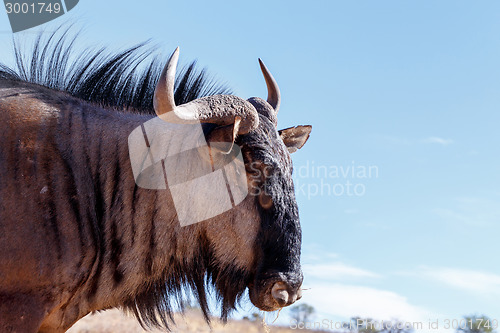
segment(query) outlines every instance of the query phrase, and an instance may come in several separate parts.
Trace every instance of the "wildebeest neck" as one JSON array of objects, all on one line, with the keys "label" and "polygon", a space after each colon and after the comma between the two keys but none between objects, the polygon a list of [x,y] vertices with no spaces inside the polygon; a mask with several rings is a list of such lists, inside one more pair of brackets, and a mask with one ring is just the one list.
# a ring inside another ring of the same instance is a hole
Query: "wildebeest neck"
[{"label": "wildebeest neck", "polygon": [[[31,276],[38,276],[37,285],[31,287],[43,289],[47,285],[61,285],[46,290],[47,295],[63,306],[45,324],[65,325],[73,322],[90,311],[123,304],[124,299],[132,304],[141,296],[144,304],[137,304],[139,311],[169,310],[167,306],[161,309],[167,289],[179,292],[182,283],[191,283],[182,270],[187,270],[198,277],[198,287],[203,288],[204,265],[198,265],[200,271],[192,271],[196,259],[200,260],[200,247],[194,245],[204,241],[197,225],[181,228],[176,218],[175,211],[170,209],[171,198],[167,190],[145,190],[136,186],[132,172],[128,153],[127,138],[131,131],[151,117],[127,112],[106,110],[56,91],[23,82],[0,80],[0,121],[9,125],[1,134],[0,192],[3,207],[9,207],[9,211],[0,211],[4,226],[19,225],[19,221],[38,220],[31,223],[39,229],[4,235],[4,239],[19,239],[16,243],[1,248],[10,248],[13,258],[0,259],[0,270],[12,273],[12,280],[7,275],[4,287],[17,284],[24,278],[32,284]],[[27,253],[23,245],[27,241],[32,242],[33,253]],[[20,262],[27,263],[20,269],[14,263],[17,257]],[[19,205],[28,199],[29,205]],[[146,298],[148,292],[155,297]],[[7,226],[5,230],[17,230]],[[33,259],[27,262],[25,256]]]}]

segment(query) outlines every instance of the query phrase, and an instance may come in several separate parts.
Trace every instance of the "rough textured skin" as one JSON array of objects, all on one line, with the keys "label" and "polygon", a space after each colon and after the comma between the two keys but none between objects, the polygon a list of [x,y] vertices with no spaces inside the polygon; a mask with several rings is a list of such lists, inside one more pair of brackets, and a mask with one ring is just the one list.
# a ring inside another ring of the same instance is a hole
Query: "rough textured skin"
[{"label": "rough textured skin", "polygon": [[[259,122],[258,113],[251,103],[239,97],[231,95],[214,95],[200,98],[181,106],[177,107],[176,112],[182,113],[182,111],[192,109],[196,115],[195,118],[202,122],[213,123],[221,126],[233,124],[235,117],[239,116],[242,120],[239,131],[240,134],[245,134],[257,129]],[[185,112],[190,115],[186,117],[191,117],[192,112]],[[167,114],[160,116],[161,117],[167,117]]]},{"label": "rough textured skin", "polygon": [[277,116],[272,107],[264,100],[258,97],[253,97],[248,99],[248,102],[254,106],[258,111],[259,109],[259,113],[263,115],[268,119],[269,119],[274,126],[277,126]]}]

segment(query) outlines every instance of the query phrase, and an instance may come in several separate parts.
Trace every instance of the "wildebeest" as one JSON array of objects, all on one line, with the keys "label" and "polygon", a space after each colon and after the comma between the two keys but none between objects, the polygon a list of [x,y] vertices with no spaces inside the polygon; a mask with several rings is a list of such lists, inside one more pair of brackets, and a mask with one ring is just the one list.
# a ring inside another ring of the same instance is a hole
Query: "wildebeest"
[{"label": "wildebeest", "polygon": [[[64,332],[79,319],[92,311],[120,307],[133,312],[144,326],[168,326],[177,303],[180,308],[188,290],[192,291],[208,321],[207,287],[213,286],[221,305],[223,320],[247,291],[254,306],[266,311],[272,311],[291,304],[300,297],[302,278],[300,263],[301,230],[293,186],[290,153],[302,147],[309,136],[311,126],[299,126],[277,131],[277,114],[280,104],[280,92],[274,79],[262,62],[261,67],[268,89],[267,101],[256,97],[245,100],[235,96],[217,94],[222,88],[208,85],[204,73],[197,74],[192,65],[178,78],[174,88],[176,52],[170,59],[160,77],[161,69],[154,61],[143,69],[138,69],[146,52],[139,46],[111,56],[102,50],[76,58],[74,64],[68,64],[72,43],[67,45],[64,35],[58,39],[52,35],[43,47],[40,38],[35,45],[31,61],[26,64],[17,51],[18,71],[2,66],[0,81],[0,332]],[[172,112],[187,102],[192,116],[201,121],[208,143],[215,138],[228,138],[241,147],[247,172],[249,195],[233,209],[203,222],[181,227],[177,219],[169,190],[147,190],[136,185],[131,169],[127,139],[132,130],[153,117],[153,110],[160,114]]]}]

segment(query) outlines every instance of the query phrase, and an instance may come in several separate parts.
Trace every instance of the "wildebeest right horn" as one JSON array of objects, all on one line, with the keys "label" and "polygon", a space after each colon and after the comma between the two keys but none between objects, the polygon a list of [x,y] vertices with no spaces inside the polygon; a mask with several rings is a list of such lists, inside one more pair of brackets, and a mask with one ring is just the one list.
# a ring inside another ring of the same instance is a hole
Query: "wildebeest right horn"
[{"label": "wildebeest right horn", "polygon": [[174,95],[174,88],[176,68],[179,55],[179,48],[177,47],[167,63],[156,86],[154,96],[154,109],[158,116],[165,121],[173,123],[193,124],[198,122],[201,123],[212,123],[222,126],[231,124],[235,124],[237,117],[241,118],[237,134],[245,134],[257,128],[259,121],[258,114],[254,106],[247,101],[236,96],[228,95],[218,95],[203,97],[179,106],[175,106]]},{"label": "wildebeest right horn", "polygon": [[278,113],[280,105],[281,97],[279,87],[277,83],[274,78],[261,59],[259,57],[259,63],[264,77],[267,85],[268,93],[267,102],[272,106],[276,113]]}]

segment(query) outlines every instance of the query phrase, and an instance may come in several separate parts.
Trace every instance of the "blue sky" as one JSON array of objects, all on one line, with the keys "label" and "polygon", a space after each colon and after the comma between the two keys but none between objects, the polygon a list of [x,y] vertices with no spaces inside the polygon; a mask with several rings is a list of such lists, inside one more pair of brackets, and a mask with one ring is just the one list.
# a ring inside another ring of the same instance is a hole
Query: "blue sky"
[{"label": "blue sky", "polygon": [[[407,320],[458,319],[465,314],[482,313],[500,320],[500,267],[499,263],[500,207],[500,132],[500,1],[440,1],[253,1],[249,2],[205,1],[149,1],[145,2],[81,0],[75,9],[45,27],[49,30],[68,20],[83,28],[81,46],[106,46],[119,49],[151,38],[166,58],[177,45],[181,48],[181,64],[196,59],[220,80],[226,81],[240,97],[266,96],[266,89],[256,59],[261,57],[277,79],[283,95],[279,117],[280,127],[302,124],[313,124],[313,134],[304,149],[294,155],[297,188],[303,231],[303,259],[306,290],[302,301],[316,306],[318,319],[340,320],[356,315],[385,319],[396,317]],[[9,60],[11,33],[6,14],[0,14],[0,58]],[[348,182],[358,190],[358,194],[347,195]],[[359,171],[370,168],[377,171],[363,178]],[[312,171],[326,169],[329,173],[313,178]],[[27,39],[37,29],[24,33]],[[348,167],[356,169],[354,178]]]}]

